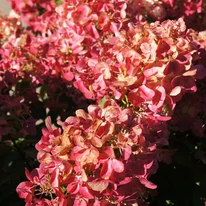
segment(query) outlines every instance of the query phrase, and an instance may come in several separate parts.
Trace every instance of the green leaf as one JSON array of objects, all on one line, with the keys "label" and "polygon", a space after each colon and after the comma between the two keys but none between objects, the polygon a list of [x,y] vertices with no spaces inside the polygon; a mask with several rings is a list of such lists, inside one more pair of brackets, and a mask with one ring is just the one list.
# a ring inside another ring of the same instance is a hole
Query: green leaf
[{"label": "green leaf", "polygon": [[104,97],[100,100],[100,101],[98,105],[102,110],[104,107],[105,101],[106,103],[108,99]]},{"label": "green leaf", "polygon": [[55,0],[55,3],[59,5],[61,5],[63,3],[62,0]]}]

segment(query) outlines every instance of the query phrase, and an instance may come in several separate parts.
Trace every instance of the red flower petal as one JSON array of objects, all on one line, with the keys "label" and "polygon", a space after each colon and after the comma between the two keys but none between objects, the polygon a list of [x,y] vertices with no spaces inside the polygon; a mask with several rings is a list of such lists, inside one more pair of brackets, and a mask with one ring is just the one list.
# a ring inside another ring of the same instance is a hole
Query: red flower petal
[{"label": "red flower petal", "polygon": [[75,182],[71,182],[71,183],[67,185],[67,192],[70,194],[77,194],[79,192],[80,186],[79,184]]},{"label": "red flower petal", "polygon": [[140,97],[138,93],[134,91],[131,91],[128,95],[128,99],[133,105],[137,107],[141,105],[144,101],[144,99]]}]

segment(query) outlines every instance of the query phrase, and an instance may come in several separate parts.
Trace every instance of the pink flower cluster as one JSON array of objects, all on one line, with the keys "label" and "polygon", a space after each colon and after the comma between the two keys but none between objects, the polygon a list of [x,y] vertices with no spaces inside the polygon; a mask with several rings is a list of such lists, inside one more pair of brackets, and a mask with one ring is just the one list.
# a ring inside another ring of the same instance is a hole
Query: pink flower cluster
[{"label": "pink flower cluster", "polygon": [[[190,128],[184,126],[185,119],[189,116],[191,121],[190,125],[196,134],[200,131],[199,136],[204,136],[204,123],[200,117],[205,108],[202,96],[205,90],[202,86],[206,73],[205,65],[206,49],[205,31],[199,32],[187,28],[185,21],[203,13],[205,5],[201,0],[195,3],[189,0],[182,1],[114,0],[87,0],[57,1],[40,0],[36,1],[10,0],[12,7],[26,24],[26,29],[19,25],[17,16],[12,20],[0,19],[2,29],[0,33],[1,42],[0,81],[0,104],[5,118],[0,120],[0,135],[4,136],[11,133],[12,124],[7,123],[11,117],[20,122],[28,121],[33,122],[29,125],[24,124],[16,126],[19,134],[28,135],[35,134],[35,121],[31,115],[35,104],[40,105],[47,109],[58,111],[60,118],[57,128],[53,127],[50,116],[46,120],[46,127],[42,131],[43,135],[37,145],[39,167],[30,172],[26,168],[26,175],[29,180],[18,184],[17,191],[20,197],[24,198],[27,206],[38,205],[52,205],[56,206],[77,205],[130,205],[134,204],[145,205],[144,199],[149,189],[155,189],[156,185],[149,181],[150,176],[158,170],[158,161],[171,162],[171,151],[166,151],[163,147],[168,144],[169,131],[167,125],[169,119],[171,128],[177,128],[180,124],[180,129],[184,131]],[[87,108],[88,113],[82,109],[75,110],[76,116],[72,116],[66,101],[62,103],[59,99],[61,95],[65,97],[70,97],[83,108],[87,106],[86,99],[91,100],[95,103]],[[185,103],[191,102],[191,107],[186,112]],[[21,82],[31,83],[22,90]],[[147,21],[149,16],[158,21],[152,23]],[[200,105],[199,109],[194,109],[194,102]],[[39,93],[38,88],[47,90]],[[177,18],[177,20],[167,20],[167,18]]]},{"label": "pink flower cluster", "polygon": [[148,19],[150,21],[157,21],[155,20],[162,21],[168,19],[177,19],[181,17],[183,18],[186,24],[189,28],[192,28],[198,30],[205,30],[206,15],[205,12],[206,4],[204,0],[196,0],[198,1],[190,0],[181,0],[183,1],[177,0],[134,0],[130,2],[129,7],[128,7],[132,14],[133,15],[137,15],[135,14],[139,13],[144,16],[144,18]]},{"label": "pink flower cluster", "polygon": [[[128,0],[116,1],[116,0],[111,3],[123,4],[125,3],[127,4],[122,11],[126,9],[128,15],[132,19],[140,15],[149,20],[158,20],[175,19],[183,17],[187,25],[198,30],[202,29],[203,31],[205,28],[205,23],[206,19],[205,10],[206,5],[205,1],[201,0],[181,0],[183,1],[175,0]],[[46,24],[48,25],[48,21],[44,20],[49,20],[50,16],[52,16],[54,12],[56,7],[60,4],[64,4],[68,1],[62,0],[55,0],[51,1],[47,0],[40,0],[36,1],[32,0],[27,1],[21,0],[8,0],[11,4],[13,9],[19,14],[20,14],[23,20],[36,31],[36,29],[38,30]],[[87,3],[90,3],[96,6],[93,11],[98,12],[98,9],[100,9],[103,2],[87,1]],[[70,1],[70,4],[76,5],[80,2],[84,4],[86,1]],[[112,7],[109,1],[107,2],[106,11]],[[104,15],[99,17],[104,19],[106,17],[108,21],[108,16],[103,14]]]},{"label": "pink flower cluster", "polygon": [[[158,145],[164,144],[163,140],[167,135],[165,131],[161,131],[161,125],[155,121],[150,121],[150,129],[144,126],[146,120],[137,115],[134,111],[128,108],[122,110],[113,100],[111,103],[107,102],[105,107],[101,109],[99,106],[92,105],[88,107],[88,114],[83,110],[77,110],[75,117],[69,117],[63,122],[59,121],[58,124],[62,127],[54,129],[51,124],[51,119],[47,118],[46,123],[47,129],[43,129],[43,136],[36,146],[38,153],[37,157],[40,164],[39,168],[35,169],[30,173],[26,171],[28,182],[23,182],[17,187],[17,191],[21,197],[26,199],[27,205],[81,205],[99,205],[117,205],[129,203],[136,203],[138,197],[141,198],[145,195],[145,188],[153,189],[157,187],[147,179],[152,174],[156,172],[158,166],[156,158],[158,154],[155,150]],[[153,133],[158,128],[158,136]]]},{"label": "pink flower cluster", "polygon": [[[86,98],[96,100],[98,103],[104,96],[113,97],[117,100],[127,100],[136,107],[143,105],[146,109],[156,114],[168,115],[173,110],[176,103],[186,91],[196,91],[194,74],[195,75],[197,69],[192,67],[193,54],[199,47],[198,43],[194,41],[186,30],[186,27],[182,19],[175,21],[168,20],[161,24],[157,22],[153,24],[138,20],[130,22],[126,3],[122,1],[108,4],[102,2],[98,4],[92,1],[85,4],[79,2],[73,3],[69,6],[65,3],[57,7],[54,14],[43,20],[47,22],[40,30],[44,31],[40,37],[30,33],[24,33],[18,37],[13,39],[3,46],[2,59],[3,66],[8,68],[8,64],[21,74],[24,70],[26,75],[32,77],[32,81],[38,83],[43,83],[48,76],[53,76],[57,77],[60,75],[63,79],[83,93]],[[56,26],[54,27],[47,23],[54,20],[55,19]],[[114,14],[110,17],[106,15],[110,13]],[[17,58],[12,58],[14,54]],[[100,9],[95,10],[96,6]]]},{"label": "pink flower cluster", "polygon": [[[190,35],[194,40],[195,42],[199,42],[200,46],[198,50],[193,54],[194,59],[193,60],[194,64],[193,68],[197,68],[196,78],[200,80],[197,83],[197,92],[193,94],[186,94],[183,98],[178,104],[173,115],[173,117],[170,123],[171,130],[176,131],[186,132],[187,131],[192,130],[193,134],[198,137],[206,137],[205,128],[205,110],[206,112],[205,104],[206,99],[205,95],[206,87],[205,82],[206,72],[205,74],[206,60],[205,62],[206,52],[205,50],[206,46],[206,32],[204,31],[201,32],[197,34],[192,31],[190,31]],[[187,124],[184,123],[187,122]]]},{"label": "pink flower cluster", "polygon": [[[177,101],[179,101],[185,92],[196,92],[195,76],[199,69],[193,67],[193,55],[199,47],[197,43],[191,38],[190,34],[186,32],[186,28],[182,18],[177,21],[166,21],[161,24],[159,23],[150,24],[143,22],[135,25],[128,23],[127,28],[115,33],[115,35],[104,40],[102,44],[102,51],[97,58],[85,58],[78,61],[76,68],[74,66],[74,71],[75,77],[74,86],[84,93],[85,97],[99,100],[103,97],[108,95],[116,100],[127,101],[137,108],[144,106],[145,111],[164,116],[170,115],[171,110],[173,110]],[[87,77],[90,73],[90,78]]]}]

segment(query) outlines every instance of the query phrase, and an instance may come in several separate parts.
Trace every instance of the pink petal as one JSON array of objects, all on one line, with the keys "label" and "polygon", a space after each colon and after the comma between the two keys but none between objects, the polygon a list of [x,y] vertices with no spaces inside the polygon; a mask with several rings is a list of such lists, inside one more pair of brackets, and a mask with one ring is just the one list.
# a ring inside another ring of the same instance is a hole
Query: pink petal
[{"label": "pink petal", "polygon": [[180,86],[176,86],[175,89],[174,87],[170,93],[170,96],[176,96],[181,93],[181,87]]},{"label": "pink petal", "polygon": [[126,146],[128,147],[124,148],[123,152],[124,160],[128,160],[129,159],[131,154],[132,154],[132,151],[131,146]]},{"label": "pink petal", "polygon": [[85,199],[77,197],[76,199],[75,197],[75,200],[73,204],[73,206],[88,206],[88,205]]},{"label": "pink petal", "polygon": [[71,71],[67,71],[69,72],[65,72],[63,75],[63,78],[68,81],[72,81],[74,77],[74,75]]},{"label": "pink petal", "polygon": [[148,106],[151,111],[156,112],[157,109],[161,107],[164,103],[166,98],[166,93],[164,87],[160,86],[161,87],[156,88],[155,95],[153,98],[153,104]]},{"label": "pink petal", "polygon": [[32,189],[33,184],[30,182],[26,181],[21,183],[17,186],[16,191],[18,194],[20,198],[26,198],[28,194],[32,194],[31,187]]},{"label": "pink petal", "polygon": [[50,116],[46,118],[45,123],[47,128],[49,132],[52,132],[53,131],[52,126],[51,117]]},{"label": "pink petal", "polygon": [[73,182],[67,185],[67,192],[70,194],[77,194],[79,192],[80,186],[78,183],[74,182]]},{"label": "pink petal", "polygon": [[98,148],[102,147],[103,143],[101,139],[97,137],[94,136],[91,141],[91,142],[94,146]]},{"label": "pink petal", "polygon": [[80,117],[86,120],[87,119],[89,119],[89,115],[82,109],[78,109],[78,111],[77,109],[75,113],[77,117]]},{"label": "pink petal", "polygon": [[146,43],[142,43],[140,47],[140,49],[141,49],[143,53],[149,53],[151,49],[150,46],[150,44],[149,44],[145,42]]},{"label": "pink petal", "polygon": [[75,87],[81,91],[87,99],[93,99],[94,98],[93,93],[88,90],[85,86],[83,82],[81,80],[77,80],[77,81],[73,83]]},{"label": "pink petal", "polygon": [[168,121],[172,118],[169,116],[165,116],[155,115],[156,119],[162,121]]},{"label": "pink petal", "polygon": [[115,158],[114,149],[108,146],[109,147],[105,148],[104,153],[108,155],[106,156],[110,158]]},{"label": "pink petal", "polygon": [[113,170],[118,173],[120,173],[124,171],[124,164],[120,161],[116,159],[112,159],[112,165],[111,165]]},{"label": "pink petal", "polygon": [[[33,181],[33,176],[26,167],[25,170],[25,174],[28,180]],[[34,169],[33,172],[33,174],[35,170],[36,171],[36,169]],[[36,176],[37,174],[38,176],[38,172],[36,172]]]},{"label": "pink petal", "polygon": [[59,186],[59,169],[55,168],[56,169],[52,172],[51,177],[51,181],[50,179],[51,183],[51,184],[54,188],[58,188]]},{"label": "pink petal", "polygon": [[150,189],[155,189],[158,187],[156,185],[149,181],[145,178],[143,177],[138,177],[139,181],[144,185],[146,185],[144,186]]},{"label": "pink petal", "polygon": [[88,182],[89,187],[90,187],[92,190],[97,191],[101,193],[103,191],[108,187],[109,183],[109,181],[105,180],[96,180],[98,181]]},{"label": "pink petal", "polygon": [[88,188],[89,187],[83,186],[82,186],[79,191],[80,194],[85,198],[89,199],[93,199],[94,197],[91,192]]},{"label": "pink petal", "polygon": [[126,177],[125,179],[119,182],[120,185],[124,185],[129,183],[132,182],[133,178],[131,177]]},{"label": "pink petal", "polygon": [[143,72],[146,77],[152,76],[154,74],[158,72],[159,68],[159,67],[154,66],[150,66],[150,64],[148,68],[147,66]]},{"label": "pink petal", "polygon": [[194,75],[198,72],[197,71],[196,69],[192,69],[188,71],[184,73],[183,72],[183,76],[196,76]]},{"label": "pink petal", "polygon": [[113,160],[109,159],[103,163],[102,168],[100,173],[100,177],[104,179],[109,179],[111,175],[113,170],[111,164],[112,166],[112,161]]},{"label": "pink petal", "polygon": [[151,89],[144,85],[140,86],[139,89],[140,97],[144,99],[145,101],[149,101],[153,99],[152,98],[155,96],[155,92]]}]

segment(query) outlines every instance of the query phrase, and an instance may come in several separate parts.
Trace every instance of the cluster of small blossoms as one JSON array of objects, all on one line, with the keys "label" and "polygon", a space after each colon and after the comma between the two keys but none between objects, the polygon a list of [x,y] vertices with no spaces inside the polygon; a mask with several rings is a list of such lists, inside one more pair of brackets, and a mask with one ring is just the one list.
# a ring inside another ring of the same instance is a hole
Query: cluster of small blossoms
[{"label": "cluster of small blossoms", "polygon": [[[82,2],[69,3],[64,3],[56,8],[56,12],[50,18],[50,20],[56,18],[56,28],[50,28],[45,25],[43,36],[35,36],[34,34],[24,33],[17,38],[14,38],[5,45],[3,49],[7,51],[2,54],[2,63],[11,68],[13,67],[20,72],[29,73],[33,80],[43,84],[44,77],[53,76],[58,77],[59,75],[65,80],[83,93],[86,98],[95,100],[98,102],[105,96],[109,95],[118,100],[128,101],[136,107],[143,105],[151,111],[155,113],[169,115],[171,110],[173,110],[176,103],[186,91],[196,91],[195,80],[195,76],[197,69],[193,68],[193,55],[199,47],[198,43],[193,41],[188,34],[183,20],[174,21],[168,20],[162,23],[158,23],[150,24],[146,22],[138,21],[134,23],[129,22],[129,15],[127,12],[127,3],[120,1],[109,3],[103,2],[99,3],[91,1],[83,4]],[[95,10],[98,6],[100,10]],[[7,64],[10,59],[10,65]],[[110,13],[114,14],[109,16]]]},{"label": "cluster of small blossoms", "polygon": [[[206,113],[205,102],[206,99],[205,94],[205,89],[201,88],[204,90],[200,91],[198,89],[198,92],[194,94],[188,94],[184,96],[184,97],[177,106],[174,113],[173,117],[170,123],[170,126],[172,130],[178,132],[176,131],[185,132],[192,131],[195,136],[198,137],[204,138],[206,137],[205,126],[205,111]],[[187,124],[184,123],[187,122]]]},{"label": "cluster of small blossoms", "polygon": [[[201,1],[194,3],[188,4],[189,0],[178,3],[183,5],[182,13],[170,13],[169,10],[180,8],[175,1],[166,1],[87,0],[58,1],[40,0],[36,1],[10,0],[12,7],[27,25],[27,29],[16,32],[12,35],[7,36],[3,34],[4,43],[2,44],[0,65],[1,69],[2,97],[7,98],[2,105],[18,97],[19,106],[25,105],[27,115],[32,116],[33,105],[39,105],[59,113],[61,119],[58,123],[58,128],[52,127],[51,119],[47,117],[46,124],[47,128],[42,130],[43,135],[37,144],[39,167],[30,172],[26,169],[26,175],[29,181],[20,183],[17,189],[19,196],[25,199],[27,205],[64,205],[128,205],[137,204],[143,206],[148,189],[155,189],[156,185],[149,181],[149,177],[158,170],[158,161],[171,162],[170,153],[162,148],[168,144],[169,133],[166,122],[171,119],[171,125],[179,124],[176,118],[182,105],[176,106],[180,100],[185,101],[189,95],[196,92],[199,87],[198,82],[204,82],[205,73],[205,42],[204,31],[199,33],[192,30],[187,30],[184,20],[193,15],[203,13],[202,8],[206,6]],[[90,105],[87,113],[83,110],[76,110],[76,116],[70,116],[72,112],[66,102],[60,102],[61,97],[70,97],[84,109],[86,105],[86,99],[95,101],[96,105]],[[31,83],[24,93],[19,92],[18,85],[22,82]],[[0,120],[0,128],[4,135],[9,133],[4,120]],[[44,88],[47,97],[43,97],[37,91],[37,87]],[[156,20],[161,20],[152,24],[146,21],[149,16]],[[160,21],[173,17],[183,17],[176,20]],[[15,89],[15,95],[8,94],[13,85]],[[8,85],[8,81],[12,82],[6,91],[4,87]],[[11,116],[5,108],[5,116]],[[40,96],[45,104],[40,103]],[[166,16],[166,8],[170,16]]]},{"label": "cluster of small blossoms", "polygon": [[65,119],[69,115],[73,115],[76,109],[81,108],[86,109],[91,102],[86,99],[81,93],[73,87],[68,87],[68,85],[63,82],[61,78],[52,78],[44,81],[44,85],[34,83],[31,86],[32,79],[26,78],[26,81],[21,79],[22,77],[17,74],[16,71],[9,70],[5,71],[1,71],[0,80],[0,115],[1,113],[0,122],[0,142],[6,142],[12,138],[14,140],[20,137],[25,136],[35,136],[37,131],[36,124],[37,120],[44,119],[47,113],[49,115],[53,115],[54,118],[57,117]]},{"label": "cluster of small blossoms", "polygon": [[[0,112],[1,116],[0,121],[0,140],[8,140],[8,136],[14,139],[27,135],[35,136],[36,132],[35,122],[40,118],[39,113],[43,113],[36,107],[39,106],[43,110],[49,109],[54,112],[58,112],[59,117],[66,118],[65,114],[68,115],[74,114],[74,110],[77,108],[85,108],[89,105],[87,101],[79,91],[67,84],[60,78],[56,75],[51,76],[47,70],[46,57],[43,62],[40,57],[41,53],[40,51],[37,56],[37,50],[41,48],[39,43],[35,45],[36,37],[31,33],[28,34],[22,26],[18,15],[12,11],[9,16],[2,16],[0,20],[1,25],[0,42],[1,46],[0,51],[1,60],[0,61],[0,105],[1,107]],[[39,72],[37,67],[43,67],[44,71]],[[61,101],[62,95],[67,101],[66,103]],[[32,70],[33,66],[36,70]],[[46,114],[46,110],[42,112]]]},{"label": "cluster of small blossoms", "polygon": [[206,21],[206,15],[205,11],[206,7],[206,2],[203,0],[199,0],[195,1],[191,0],[178,1],[172,0],[162,0],[165,9],[167,14],[166,18],[170,18],[173,19],[181,17],[183,17],[185,22],[186,22],[187,27],[192,28],[193,28],[199,31],[204,30],[206,29],[205,25]]},{"label": "cluster of small blossoms", "polygon": [[[197,137],[202,137],[200,138],[206,137],[205,126],[205,106],[206,96],[205,98],[206,84],[205,79],[206,75],[205,71],[206,63],[205,59],[206,55],[206,32],[204,31],[197,33],[192,30],[188,30],[188,33],[190,37],[195,41],[193,42],[198,42],[199,46],[197,50],[193,55],[193,68],[197,69],[196,78],[198,79],[197,84],[197,92],[192,94],[186,94],[181,101],[180,101],[175,109],[172,120],[170,122],[170,126],[173,131],[177,131],[184,132],[192,130],[193,134]],[[187,124],[184,123],[187,122]]]},{"label": "cluster of small blossoms", "polygon": [[[47,129],[43,129],[43,135],[40,141],[35,145],[38,152],[37,158],[40,163],[39,167],[30,173],[26,171],[27,177],[29,181],[21,183],[17,188],[17,191],[21,197],[26,199],[27,205],[38,205],[42,204],[49,205],[81,205],[111,205],[130,205],[138,202],[138,198],[144,197],[146,188],[154,189],[157,187],[147,179],[150,175],[155,173],[158,167],[157,160],[158,153],[155,148],[164,144],[163,139],[167,138],[168,134],[163,131],[161,124],[155,120],[148,122],[144,118],[139,116],[134,110],[127,108],[122,110],[114,101],[106,102],[104,108],[94,105],[88,106],[88,114],[83,110],[76,110],[76,117],[70,116],[63,122],[59,121],[58,124],[62,128],[53,128],[51,124],[51,119],[47,118],[46,123]],[[158,136],[152,133],[158,129]]]},{"label": "cluster of small blossoms", "polygon": [[157,23],[151,24],[139,22],[135,25],[129,23],[126,29],[122,29],[110,37],[107,37],[103,40],[101,53],[97,57],[80,59],[77,63],[77,66],[73,68],[75,78],[74,85],[77,88],[88,98],[92,98],[100,101],[104,96],[108,96],[112,97],[118,101],[126,102],[137,108],[140,108],[149,113],[153,113],[153,115],[170,116],[176,104],[186,92],[196,92],[196,79],[201,78],[199,74],[201,69],[195,66],[195,61],[198,57],[198,51],[200,47],[197,41],[192,39],[189,32],[186,31],[186,27],[182,19],[175,21],[168,20],[162,23]]},{"label": "cluster of small blossoms", "polygon": [[[205,1],[201,0],[194,1],[194,0],[141,0],[123,0],[121,1],[113,1],[112,3],[127,3],[127,13],[131,18],[135,18],[135,16],[141,15],[145,18],[151,21],[155,21],[158,20],[162,21],[168,19],[175,19],[183,17],[188,27],[192,27],[198,29],[205,29],[206,16],[205,13],[206,4]],[[45,0],[39,0],[38,2],[33,0],[26,1],[22,0],[8,0],[11,4],[13,9],[19,14],[20,14],[23,20],[36,31],[36,30],[40,31],[46,25],[48,26],[49,19],[53,14],[56,7],[60,4],[64,4],[68,1],[62,0],[51,0],[53,1]],[[87,3],[95,4],[96,8],[100,8],[97,6],[101,5],[101,2],[87,1]],[[72,1],[68,4],[78,4],[78,2],[85,3],[85,1]],[[109,7],[109,2],[107,2],[107,10]]]},{"label": "cluster of small blossoms", "polygon": [[[4,50],[8,51],[8,53],[4,53],[3,59],[7,60],[12,58],[10,52],[16,52],[16,69],[20,70],[24,70],[31,73],[38,82],[43,82],[42,77],[51,75],[56,76],[60,75],[69,82],[73,80],[74,75],[71,71],[74,66],[77,70],[80,69],[82,58],[91,57],[100,55],[99,51],[101,50],[100,39],[107,35],[113,34],[115,29],[120,29],[123,23],[126,19],[125,12],[126,7],[124,2],[117,1],[114,3],[108,2],[74,2],[66,2],[61,5],[56,7],[54,11],[49,15],[46,14],[42,16],[42,20],[36,25],[41,28],[34,28],[33,30],[37,31],[37,35],[30,32],[26,32],[8,42],[8,44],[4,46]],[[21,59],[24,63],[19,64],[18,59]]]},{"label": "cluster of small blossoms", "polygon": [[[11,65],[8,59],[4,64],[0,61],[0,106],[0,141],[4,135],[10,135],[12,138],[14,133],[18,136],[22,135],[22,134],[26,135],[30,134],[31,135],[35,135],[36,131],[34,123],[35,121],[29,112],[29,106],[23,101],[25,97],[21,94],[15,95],[18,86],[16,87],[14,86],[18,84],[18,76],[16,72],[11,68],[6,67]],[[19,20],[18,15],[12,13],[8,16],[0,16],[0,54],[1,60],[3,55],[6,51],[3,49],[4,45],[12,39],[19,35],[23,30],[21,23]],[[32,90],[30,90],[30,94],[32,94]]]},{"label": "cluster of small blossoms", "polygon": [[[29,26],[30,29],[33,29],[33,31],[37,31],[43,29],[44,26],[43,25],[46,21],[43,21],[43,19],[45,19],[49,20],[49,16],[51,16],[54,12],[55,8],[58,4],[58,0],[37,0],[39,1],[34,0],[30,0],[26,1],[22,0],[8,0],[8,1],[11,5],[12,9],[20,16],[22,21]],[[47,24],[51,24],[51,22],[49,21],[47,21]]]},{"label": "cluster of small blossoms", "polygon": [[192,28],[199,30],[204,30],[206,27],[205,28],[206,17],[205,10],[206,6],[206,2],[202,0],[192,1],[194,0],[181,0],[183,1],[177,0],[132,0],[129,5],[129,9],[132,15],[141,14],[145,18],[150,21],[157,21],[155,20],[162,21],[168,19],[177,19],[181,17],[183,18],[186,23],[187,27]]},{"label": "cluster of small blossoms", "polygon": [[0,45],[2,48],[2,45],[16,34],[21,32],[23,29],[20,21],[19,20],[18,16],[11,13],[9,16],[0,16]]}]

